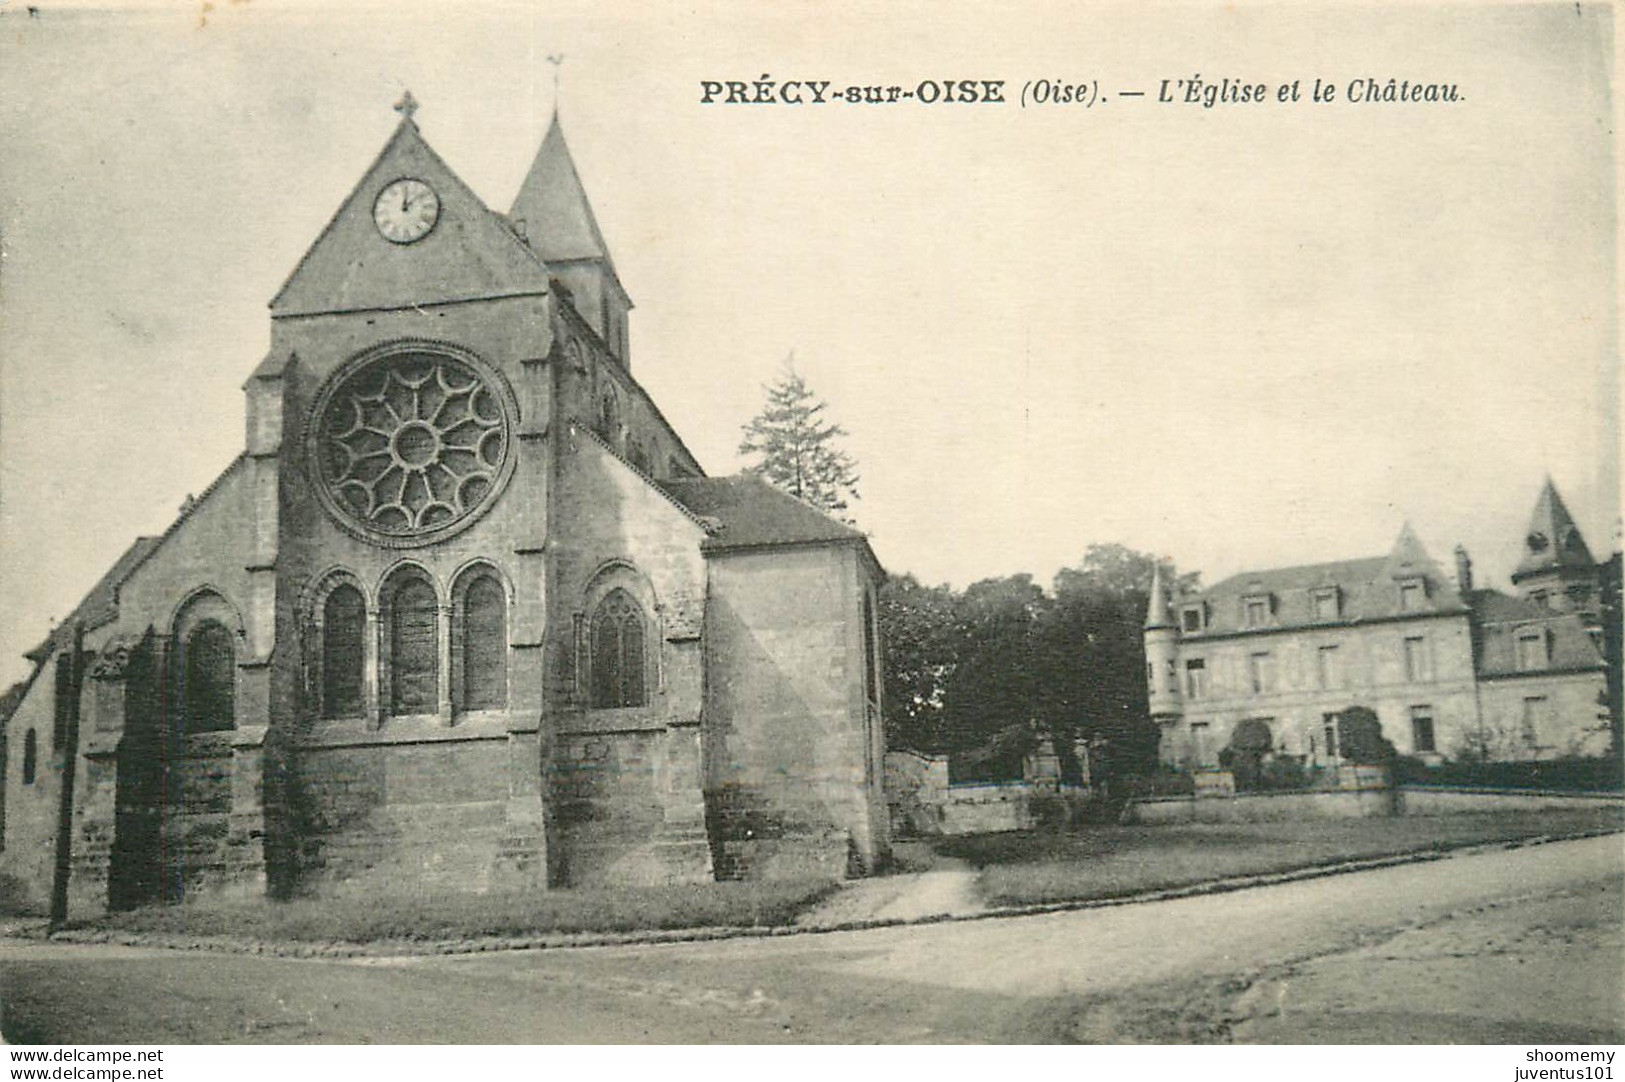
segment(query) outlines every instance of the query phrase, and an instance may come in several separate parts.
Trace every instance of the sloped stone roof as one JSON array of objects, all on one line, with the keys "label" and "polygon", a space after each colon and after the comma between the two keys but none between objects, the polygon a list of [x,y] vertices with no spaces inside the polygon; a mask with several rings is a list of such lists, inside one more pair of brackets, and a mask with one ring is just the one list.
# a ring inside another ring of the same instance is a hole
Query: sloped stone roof
[{"label": "sloped stone roof", "polygon": [[865,535],[783,492],[754,475],[742,474],[730,477],[677,479],[656,482],[660,488],[699,518],[715,520],[717,526],[701,547],[708,551],[815,543],[866,542]]}]

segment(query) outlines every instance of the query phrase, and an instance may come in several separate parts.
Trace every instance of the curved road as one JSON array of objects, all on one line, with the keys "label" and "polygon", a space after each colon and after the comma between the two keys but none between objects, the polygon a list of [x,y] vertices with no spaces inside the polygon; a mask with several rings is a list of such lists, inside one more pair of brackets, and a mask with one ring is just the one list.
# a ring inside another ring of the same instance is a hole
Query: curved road
[{"label": "curved road", "polygon": [[1615,835],[1447,859],[1195,898],[1037,916],[765,939],[364,961],[299,960],[15,942],[0,947],[0,992],[7,1040],[62,1042],[677,1042],[1212,1041],[1310,1043],[1426,1043],[1625,1042],[1625,844]]}]

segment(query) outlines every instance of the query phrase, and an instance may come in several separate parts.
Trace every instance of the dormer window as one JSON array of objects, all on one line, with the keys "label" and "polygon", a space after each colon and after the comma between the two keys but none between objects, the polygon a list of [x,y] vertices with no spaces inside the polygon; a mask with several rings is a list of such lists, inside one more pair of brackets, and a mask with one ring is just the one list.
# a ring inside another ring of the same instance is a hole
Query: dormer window
[{"label": "dormer window", "polygon": [[1551,661],[1551,639],[1544,628],[1529,628],[1517,632],[1516,643],[1516,662],[1518,671],[1539,671],[1549,668]]},{"label": "dormer window", "polygon": [[1273,610],[1272,596],[1268,594],[1256,594],[1243,597],[1243,623],[1245,627],[1252,628],[1268,626]]},{"label": "dormer window", "polygon": [[1181,611],[1181,627],[1184,632],[1199,632],[1205,630],[1207,626],[1207,608],[1206,603],[1185,606]]},{"label": "dormer window", "polygon": [[1312,595],[1314,618],[1319,621],[1326,621],[1338,619],[1340,615],[1340,592],[1337,586],[1317,588]]},{"label": "dormer window", "polygon": [[1401,612],[1415,612],[1424,610],[1426,606],[1427,593],[1425,580],[1420,578],[1404,579],[1399,583],[1400,607]]}]

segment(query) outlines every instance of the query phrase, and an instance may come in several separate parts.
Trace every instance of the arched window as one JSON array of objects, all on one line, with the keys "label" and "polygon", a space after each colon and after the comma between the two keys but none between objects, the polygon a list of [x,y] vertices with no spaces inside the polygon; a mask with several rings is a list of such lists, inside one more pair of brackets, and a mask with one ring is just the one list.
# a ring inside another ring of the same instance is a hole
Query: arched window
[{"label": "arched window", "polygon": [[25,734],[23,749],[22,784],[31,785],[35,782],[37,767],[37,731],[31,727]]},{"label": "arched window", "polygon": [[182,671],[184,712],[184,733],[189,734],[232,729],[235,721],[235,647],[232,632],[217,620],[205,619],[196,624],[187,635],[183,647]]},{"label": "arched window", "polygon": [[463,596],[461,648],[462,708],[466,710],[493,709],[504,707],[507,701],[507,641],[505,592],[500,582],[491,574],[482,574],[472,580]]},{"label": "arched window", "polygon": [[422,577],[408,576],[401,579],[390,597],[390,712],[395,715],[433,714],[439,711],[439,692],[438,605],[433,587]]},{"label": "arched window", "polygon": [[642,610],[626,590],[616,589],[609,593],[598,606],[591,623],[591,705],[597,709],[646,705],[644,627]]},{"label": "arched window", "polygon": [[604,439],[614,443],[617,439],[619,424],[619,407],[615,391],[611,388],[605,388],[600,402],[599,433]]},{"label": "arched window", "polygon": [[334,589],[326,598],[323,608],[321,672],[321,697],[322,715],[327,718],[353,717],[362,713],[363,650],[366,616],[364,598],[354,585],[344,584]]}]

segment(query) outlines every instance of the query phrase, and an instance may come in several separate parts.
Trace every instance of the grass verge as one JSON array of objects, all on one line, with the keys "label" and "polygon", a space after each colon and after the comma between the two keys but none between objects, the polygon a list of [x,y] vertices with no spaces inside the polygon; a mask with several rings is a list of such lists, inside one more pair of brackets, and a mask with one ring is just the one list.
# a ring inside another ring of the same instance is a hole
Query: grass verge
[{"label": "grass verge", "polygon": [[939,853],[965,860],[980,870],[978,888],[989,905],[1004,906],[1109,898],[1244,876],[1283,872],[1330,863],[1451,849],[1469,845],[1602,830],[1625,828],[1625,808],[1595,808],[1574,810],[1256,823],[1086,827],[1063,833],[1024,832],[943,839],[934,844]]},{"label": "grass verge", "polygon": [[272,941],[363,943],[388,940],[423,941],[729,926],[779,926],[791,923],[796,916],[831,894],[839,885],[826,879],[767,882],[715,882],[640,888],[590,889],[481,895],[440,893],[401,897],[361,896],[273,901],[259,899],[232,901],[201,899],[180,904],[148,907],[72,922],[71,928],[245,938]]}]

